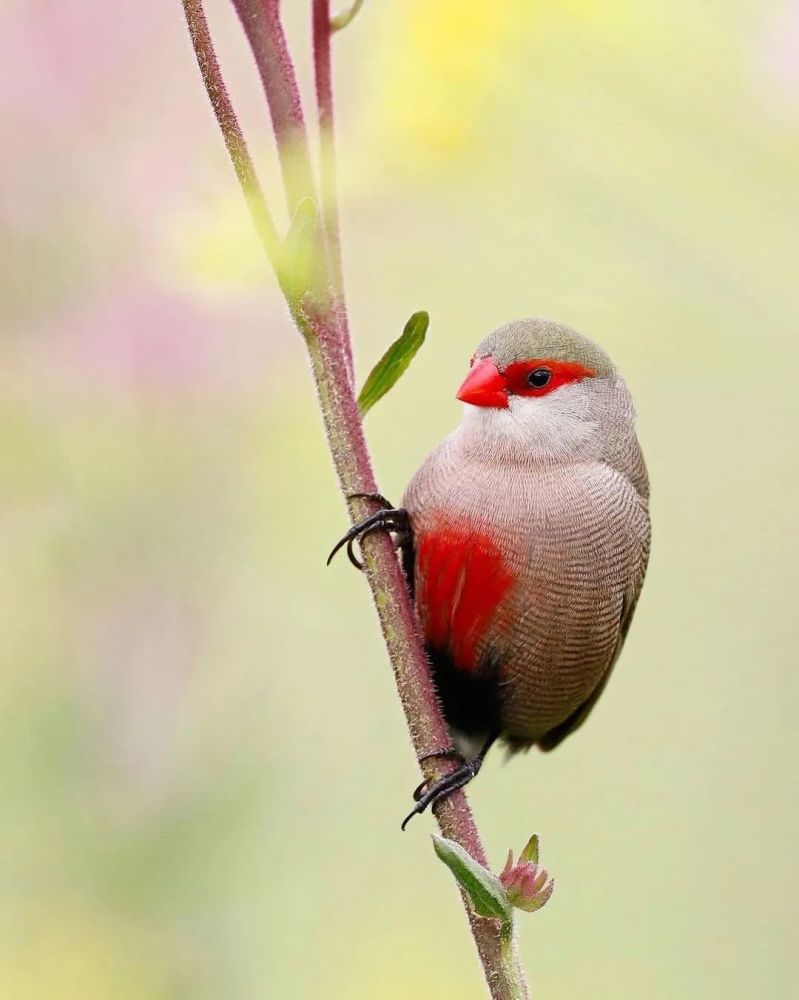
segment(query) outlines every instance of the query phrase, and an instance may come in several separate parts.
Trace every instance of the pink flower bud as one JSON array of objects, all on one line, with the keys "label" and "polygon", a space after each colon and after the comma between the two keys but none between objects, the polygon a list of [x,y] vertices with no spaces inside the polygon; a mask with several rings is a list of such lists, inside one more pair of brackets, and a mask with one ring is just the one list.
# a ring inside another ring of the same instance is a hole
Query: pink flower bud
[{"label": "pink flower bud", "polygon": [[[509,851],[507,860],[499,879],[512,905],[528,912],[533,912],[541,908],[551,896],[554,888],[554,880],[549,878],[547,871],[537,865],[537,838],[535,842],[531,841],[522,853],[518,863],[514,864],[513,852]],[[535,857],[535,861],[525,859]]]}]

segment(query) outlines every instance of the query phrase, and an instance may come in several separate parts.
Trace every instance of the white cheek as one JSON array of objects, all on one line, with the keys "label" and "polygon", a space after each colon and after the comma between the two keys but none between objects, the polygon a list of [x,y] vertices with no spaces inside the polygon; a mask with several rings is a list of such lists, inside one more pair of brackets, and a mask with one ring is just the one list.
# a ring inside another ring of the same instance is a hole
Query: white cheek
[{"label": "white cheek", "polygon": [[596,422],[592,419],[590,403],[586,393],[577,391],[579,386],[564,386],[546,397],[516,397],[511,400],[509,411],[517,430],[527,442],[527,447],[537,453],[554,458],[567,457],[580,451],[592,438],[596,430]]},{"label": "white cheek", "polygon": [[510,397],[508,409],[477,407],[465,403],[461,427],[462,432],[476,443],[481,440],[489,451],[519,456],[564,459],[583,453],[596,432],[597,426],[592,414],[592,398],[582,384],[563,387],[544,397]]}]

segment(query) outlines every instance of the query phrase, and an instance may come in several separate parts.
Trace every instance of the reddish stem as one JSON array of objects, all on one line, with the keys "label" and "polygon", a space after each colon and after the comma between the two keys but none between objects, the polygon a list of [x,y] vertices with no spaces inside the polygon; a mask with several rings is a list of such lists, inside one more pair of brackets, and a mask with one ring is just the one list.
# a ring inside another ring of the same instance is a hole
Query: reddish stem
[{"label": "reddish stem", "polygon": [[[351,354],[343,295],[328,295],[337,286],[330,253],[323,255],[323,265],[328,271],[322,292],[287,301],[293,317],[308,346],[324,424],[334,465],[344,496],[377,491],[350,372]],[[448,732],[442,715],[405,581],[390,539],[382,534],[368,537],[363,544],[366,571],[417,759],[426,781],[434,781],[456,767],[453,761],[427,754],[450,746]],[[307,143],[296,81],[281,25],[277,0],[233,0],[252,46],[266,90],[282,164],[298,151],[304,167],[299,175],[283,166],[284,181],[290,207],[313,190]],[[182,0],[207,91],[250,208],[267,210],[244,141],[224,87],[208,33],[201,0]],[[493,1000],[512,1000],[528,994],[517,960],[508,964],[507,952],[503,955],[498,922],[475,916],[464,897],[464,902]],[[483,866],[488,864],[465,794],[458,790],[435,805],[434,811],[443,835],[460,844]],[[328,4],[314,0],[314,31],[320,123],[332,138],[332,81],[330,71],[330,29]],[[370,501],[347,500],[354,521],[369,512]],[[331,190],[335,204],[335,176]],[[253,189],[261,199],[252,199]]]},{"label": "reddish stem", "polygon": [[[364,541],[363,552],[366,570],[413,745],[425,780],[434,781],[456,767],[453,762],[425,755],[450,746],[450,738],[441,711],[402,572],[390,540],[384,535],[371,535]],[[312,335],[306,335],[325,428],[342,492],[347,496],[357,492],[375,492],[377,488],[356,399],[346,374],[348,362],[336,329],[324,315],[314,316],[294,316],[300,327],[309,326]],[[503,968],[499,922],[477,916],[464,896],[464,905],[493,1000],[515,1000],[512,983]],[[434,810],[442,835],[462,845],[482,866],[489,867],[466,796],[460,789],[436,804]],[[348,501],[354,521],[370,512],[366,501]],[[518,979],[524,980],[517,963]]]},{"label": "reddish stem", "polygon": [[302,197],[314,197],[314,183],[300,94],[293,65],[280,18],[280,0],[232,0],[249,42],[265,92],[275,135],[289,210],[292,215]]},{"label": "reddish stem", "polygon": [[248,150],[245,139],[225,86],[213,45],[203,7],[202,0],[182,0],[190,35],[201,74],[235,171],[243,191],[257,230],[273,268],[277,271],[277,265],[280,240]]},{"label": "reddish stem", "polygon": [[348,359],[349,378],[353,379],[353,359],[344,292],[339,223],[335,150],[335,132],[331,45],[332,32],[329,0],[312,0],[312,23],[313,53],[320,150],[320,190],[325,243],[330,261],[336,310],[340,326],[340,332]]}]

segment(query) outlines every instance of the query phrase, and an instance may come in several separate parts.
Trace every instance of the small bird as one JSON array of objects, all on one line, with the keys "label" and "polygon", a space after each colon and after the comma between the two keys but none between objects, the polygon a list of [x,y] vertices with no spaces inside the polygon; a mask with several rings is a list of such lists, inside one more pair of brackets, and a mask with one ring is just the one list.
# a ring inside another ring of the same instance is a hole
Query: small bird
[{"label": "small bird", "polygon": [[534,317],[502,325],[481,342],[456,397],[465,403],[460,425],[426,459],[409,484],[400,508],[386,507],[352,528],[333,551],[347,543],[351,559],[353,541],[378,528],[395,532],[445,717],[464,763],[428,788],[417,789],[415,808],[407,819],[473,778],[492,744],[500,737],[512,752],[534,746],[550,751],[584,722],[603,690],[623,644],[643,584],[650,545],[647,472],[634,427],[634,406],[624,381],[603,349],[564,324]]}]

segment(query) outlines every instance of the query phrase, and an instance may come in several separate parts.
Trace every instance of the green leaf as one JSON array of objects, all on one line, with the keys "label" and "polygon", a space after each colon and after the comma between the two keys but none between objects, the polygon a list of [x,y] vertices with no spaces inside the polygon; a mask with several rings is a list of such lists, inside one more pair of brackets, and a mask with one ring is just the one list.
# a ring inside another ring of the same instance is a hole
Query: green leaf
[{"label": "green leaf", "polygon": [[346,10],[330,17],[330,28],[332,33],[339,31],[348,26],[360,10],[363,4],[364,0],[354,0]]},{"label": "green leaf", "polygon": [[519,861],[531,863],[537,865],[539,857],[539,844],[538,835],[534,834],[530,839],[525,847],[520,854]]},{"label": "green leaf", "polygon": [[499,919],[505,923],[512,921],[512,908],[504,889],[496,876],[477,862],[457,843],[434,834],[433,838],[436,854],[451,870],[459,884],[466,894],[474,911],[481,916]]},{"label": "green leaf", "polygon": [[366,380],[359,396],[358,403],[362,415],[366,414],[377,401],[390,390],[407,368],[424,341],[429,323],[429,314],[423,310],[413,314],[407,322],[401,335],[391,346],[375,366]]},{"label": "green leaf", "polygon": [[282,244],[280,264],[280,284],[290,298],[298,299],[307,291],[311,281],[312,270],[315,264],[316,250],[316,233],[318,221],[318,215],[315,203],[310,197],[304,197],[299,202],[296,208],[287,234]]}]

